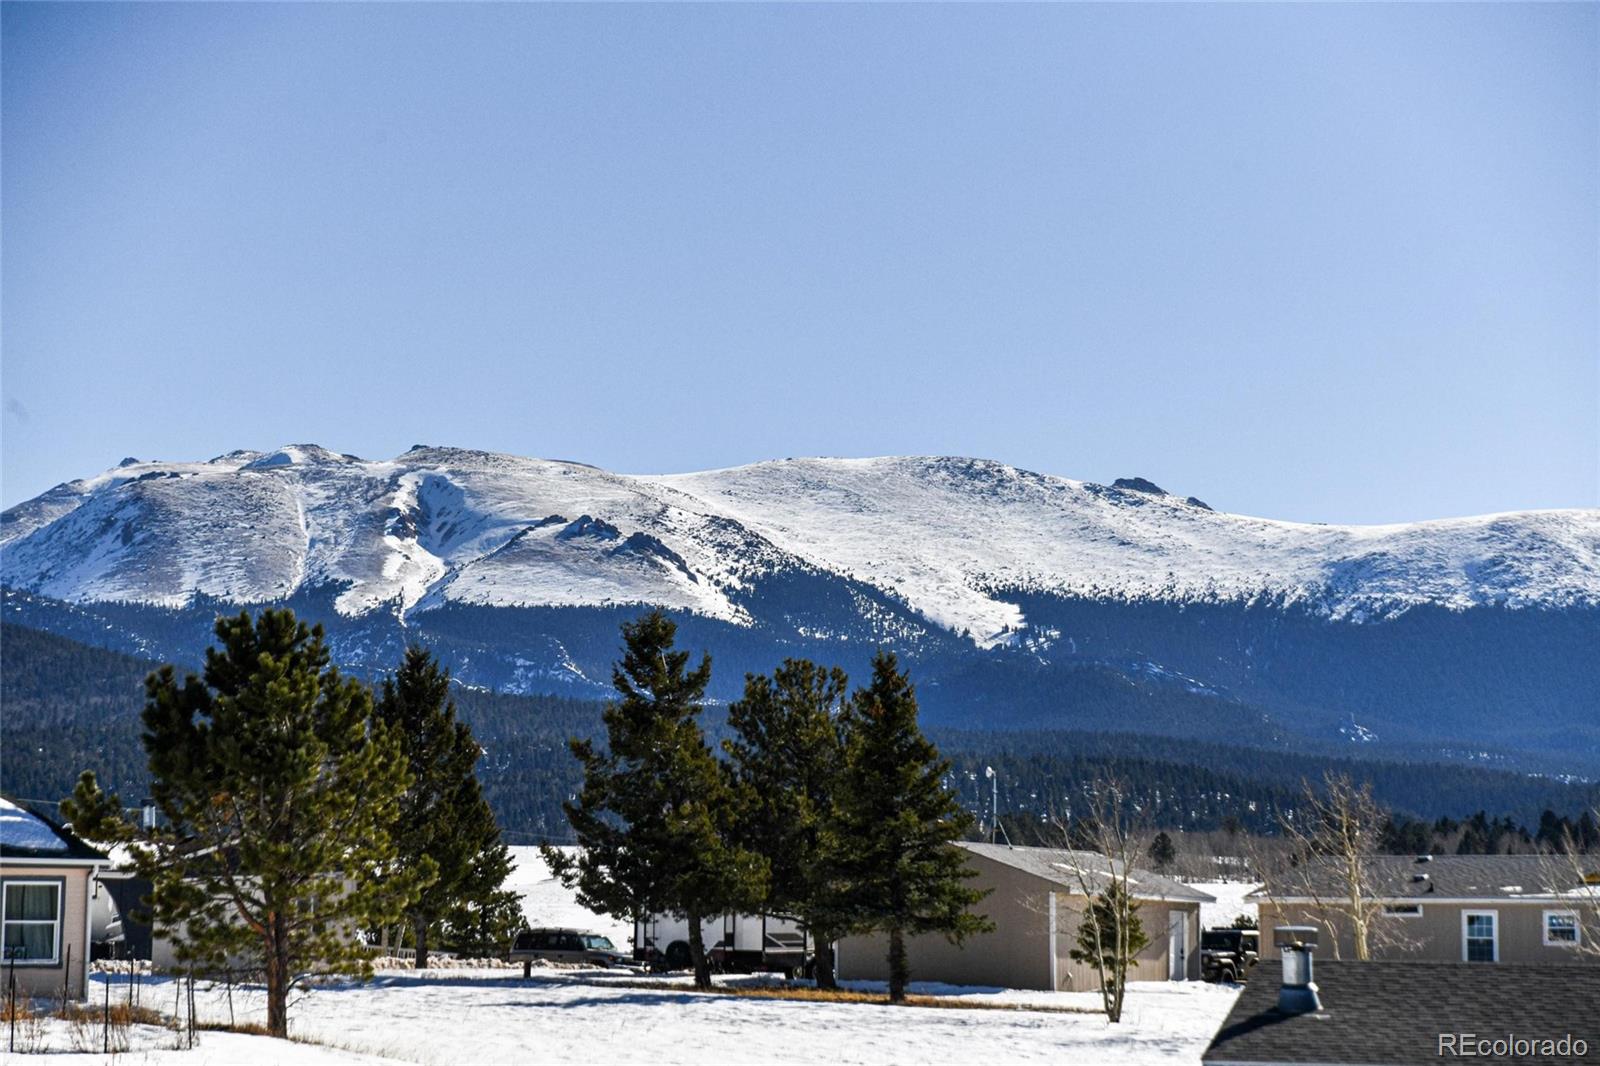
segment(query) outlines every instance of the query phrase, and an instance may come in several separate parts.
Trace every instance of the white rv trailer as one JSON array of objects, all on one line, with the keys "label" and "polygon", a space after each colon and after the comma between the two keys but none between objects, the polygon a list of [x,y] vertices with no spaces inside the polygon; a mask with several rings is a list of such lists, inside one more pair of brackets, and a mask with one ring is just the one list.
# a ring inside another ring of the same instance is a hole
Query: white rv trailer
[{"label": "white rv trailer", "polygon": [[[726,972],[780,972],[794,976],[803,972],[810,962],[812,943],[804,928],[795,919],[769,914],[727,914],[702,918],[702,942],[714,968]],[[688,969],[690,964],[688,920],[668,914],[658,914],[634,923],[633,957],[652,966],[667,969]]]}]

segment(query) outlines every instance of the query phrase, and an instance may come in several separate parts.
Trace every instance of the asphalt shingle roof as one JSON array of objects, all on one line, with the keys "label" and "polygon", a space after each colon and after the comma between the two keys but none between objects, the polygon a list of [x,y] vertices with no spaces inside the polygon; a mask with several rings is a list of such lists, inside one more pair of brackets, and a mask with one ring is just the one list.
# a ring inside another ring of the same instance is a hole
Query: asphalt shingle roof
[{"label": "asphalt shingle roof", "polygon": [[[1095,852],[1034,847],[1020,847],[972,842],[957,842],[957,846],[982,857],[1008,865],[1080,892],[1079,870],[1083,871],[1096,892],[1103,891],[1110,881],[1115,867],[1109,859]],[[1215,902],[1214,897],[1168,877],[1137,867],[1129,869],[1130,890],[1134,898],[1203,902]]]},{"label": "asphalt shingle roof", "polygon": [[1232,1063],[1365,1064],[1369,1066],[1405,1066],[1452,1061],[1450,1053],[1440,1055],[1440,1034],[1472,1034],[1480,1041],[1513,1037],[1555,1041],[1566,1035],[1586,1042],[1586,1055],[1475,1055],[1474,1061],[1523,1064],[1592,1063],[1600,1056],[1600,966],[1379,961],[1317,961],[1313,972],[1323,1009],[1315,1014],[1285,1015],[1277,1011],[1279,967],[1262,962],[1202,1058],[1210,1066]]},{"label": "asphalt shingle roof", "polygon": [[[1425,862],[1414,856],[1376,856],[1368,859],[1373,891],[1385,898],[1428,898],[1513,899],[1530,895],[1575,894],[1584,888],[1570,857],[1548,855],[1472,855],[1464,856],[1436,856]],[[1342,865],[1337,858],[1322,856],[1274,879],[1266,888],[1251,894],[1256,898],[1305,896],[1336,897],[1342,893]],[[1600,858],[1581,858],[1585,872],[1600,872]]]}]

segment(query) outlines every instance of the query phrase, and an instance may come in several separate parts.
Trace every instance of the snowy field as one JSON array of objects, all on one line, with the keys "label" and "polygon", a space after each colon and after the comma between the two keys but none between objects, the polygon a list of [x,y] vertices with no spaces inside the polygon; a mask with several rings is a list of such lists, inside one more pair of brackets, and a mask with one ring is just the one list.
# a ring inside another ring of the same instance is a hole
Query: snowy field
[{"label": "snowy field", "polygon": [[[1194,1066],[1238,994],[1237,989],[1200,983],[1143,983],[1130,987],[1122,1024],[1112,1026],[1100,1015],[1098,994],[1036,992],[914,983],[910,991],[972,1006],[932,1008],[754,998],[695,993],[687,977],[543,967],[527,980],[508,970],[384,971],[372,983],[334,982],[308,989],[291,1004],[291,1031],[303,1044],[223,1032],[202,1032],[195,1050],[174,1050],[174,1032],[134,1026],[130,1050],[115,1057],[117,1063],[181,1066],[305,1064],[309,1066],[369,1066],[388,1062],[442,1066],[458,1063],[770,1063],[1063,1062]],[[536,848],[516,847],[509,887],[521,893],[530,926],[574,926],[606,935],[625,949],[630,926],[588,912],[550,874]],[[234,988],[231,1009],[225,988],[198,988],[196,1009],[207,1022],[264,1023],[265,998],[259,988]],[[1195,886],[1219,898],[1203,915],[1207,925],[1224,924],[1248,908],[1241,899],[1254,885],[1219,882]],[[55,1064],[104,1063],[104,1055],[74,1053],[66,1024],[52,1021],[41,1039]],[[146,978],[140,999],[150,1005],[171,1002],[171,982]],[[769,977],[717,977],[720,986],[771,984]],[[113,1005],[126,998],[125,977],[109,977]],[[96,976],[92,1001],[101,1003],[107,976]],[[848,981],[852,989],[882,993],[882,985]]]},{"label": "snowy field", "polygon": [[1215,903],[1201,905],[1201,928],[1221,928],[1230,927],[1237,916],[1242,914],[1258,918],[1258,905],[1253,901],[1246,902],[1244,898],[1246,894],[1261,886],[1259,882],[1191,882],[1191,887],[1215,897]]},{"label": "snowy field", "polygon": [[[116,1057],[118,1063],[267,1066],[277,1063],[340,1066],[392,1062],[446,1066],[457,1063],[852,1063],[875,1064],[940,1061],[1071,1062],[1106,1064],[1195,1064],[1235,998],[1237,990],[1198,983],[1136,985],[1129,991],[1124,1022],[1114,1027],[1094,1012],[1099,998],[1092,994],[965,990],[935,985],[913,985],[912,992],[967,999],[975,1009],[894,1008],[878,1004],[801,1002],[694,993],[675,978],[649,982],[653,988],[628,987],[640,978],[593,971],[537,971],[531,980],[496,971],[385,972],[369,984],[341,983],[315,988],[299,998],[290,1011],[294,1035],[319,1046],[203,1031],[196,1051],[174,1051],[172,1032],[136,1028],[133,1050]],[[258,989],[234,989],[234,1016],[239,1023],[264,1021],[264,1000]],[[204,1019],[226,1022],[230,1010],[222,988],[198,988],[197,1006]],[[50,1063],[69,1064],[106,1061],[99,1055],[51,1054]],[[160,1002],[167,981],[145,986],[145,1002]],[[976,1009],[983,1004],[1056,1009]],[[122,997],[121,978],[113,978],[112,1003]]]},{"label": "snowy field", "polygon": [[510,850],[513,862],[513,870],[505,885],[508,890],[517,892],[523,897],[523,913],[529,927],[571,927],[608,936],[620,950],[628,951],[632,941],[632,927],[630,923],[592,913],[578,903],[573,893],[565,888],[552,876],[537,846],[512,846]]}]

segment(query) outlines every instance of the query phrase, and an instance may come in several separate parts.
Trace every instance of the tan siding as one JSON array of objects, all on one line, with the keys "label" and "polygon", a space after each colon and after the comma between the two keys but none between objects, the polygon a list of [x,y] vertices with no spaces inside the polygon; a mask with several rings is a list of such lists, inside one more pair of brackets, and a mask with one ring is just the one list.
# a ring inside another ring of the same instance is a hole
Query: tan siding
[{"label": "tan siding", "polygon": [[[971,854],[967,861],[978,874],[970,884],[980,889],[994,890],[971,909],[995,922],[995,931],[967,938],[959,947],[937,934],[906,938],[912,980],[1016,988],[1049,989],[1048,883],[1011,867]],[[874,934],[846,938],[839,947],[839,975],[845,979],[887,980],[887,935]]]},{"label": "tan siding", "polygon": [[[1083,990],[1099,988],[1094,968],[1070,961],[1085,898],[1061,891],[1062,886],[974,853],[967,858],[977,875],[970,884],[992,892],[972,909],[995,922],[995,931],[969,938],[959,947],[936,935],[908,937],[907,948],[912,980],[968,985],[1051,990],[1051,955],[1054,951],[1057,988]],[[1146,902],[1139,913],[1151,942],[1140,955],[1131,980],[1168,980],[1168,909],[1173,906],[1188,911],[1188,976],[1199,979],[1199,904]],[[887,980],[887,935],[847,937],[839,946],[839,976],[844,979]],[[1053,946],[1049,934],[1050,895],[1056,898],[1057,932]]]},{"label": "tan siding", "polygon": [[[1463,911],[1497,911],[1499,962],[1600,963],[1600,956],[1564,946],[1543,945],[1543,911],[1565,909],[1552,903],[1491,900],[1469,904],[1421,902],[1423,912],[1420,917],[1384,917],[1379,920],[1392,925],[1409,943],[1396,946],[1376,946],[1373,953],[1377,958],[1404,958],[1435,961],[1463,961]],[[1290,924],[1316,925],[1323,930],[1323,941],[1317,951],[1318,957],[1355,959],[1354,941],[1347,914],[1335,908],[1261,901],[1259,914],[1265,953],[1270,950],[1271,931],[1275,926]]]},{"label": "tan siding", "polygon": [[[1170,979],[1169,949],[1169,925],[1171,912],[1178,910],[1188,914],[1186,937],[1187,948],[1185,961],[1186,979],[1200,979],[1199,947],[1200,929],[1199,903],[1179,902],[1142,901],[1139,908],[1140,922],[1149,942],[1139,954],[1129,973],[1129,981],[1162,981]],[[1062,895],[1058,907],[1061,915],[1058,939],[1058,968],[1062,977],[1060,988],[1074,990],[1098,990],[1099,978],[1095,966],[1071,961],[1070,952],[1074,947],[1085,904],[1084,897]]]},{"label": "tan siding", "polygon": [[[15,968],[16,982],[20,994],[52,997],[61,995],[65,976],[70,997],[83,998],[85,962],[89,946],[85,936],[91,867],[67,865],[0,864],[0,880],[64,879],[61,939],[61,946],[56,963],[49,965],[20,965]],[[65,973],[70,951],[70,974]]]}]

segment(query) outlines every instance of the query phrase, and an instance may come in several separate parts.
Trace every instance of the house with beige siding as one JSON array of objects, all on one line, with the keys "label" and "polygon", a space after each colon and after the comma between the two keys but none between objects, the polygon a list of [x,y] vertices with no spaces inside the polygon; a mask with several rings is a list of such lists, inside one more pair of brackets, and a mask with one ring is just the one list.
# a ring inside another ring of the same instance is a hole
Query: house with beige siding
[{"label": "house with beige siding", "polygon": [[96,875],[108,858],[59,825],[0,796],[0,910],[6,979],[14,972],[19,995],[84,997],[87,984],[90,956],[90,901],[97,888]]},{"label": "house with beige siding", "polygon": [[[1600,858],[1541,855],[1461,855],[1453,856],[1370,856],[1364,886],[1376,933],[1368,939],[1373,957],[1448,962],[1526,963],[1600,963]],[[1258,903],[1260,928],[1267,930],[1286,925],[1313,925],[1322,930],[1321,956],[1337,960],[1356,957],[1348,890],[1343,885],[1343,865],[1335,858],[1319,858],[1270,881],[1248,897]]]},{"label": "house with beige siding", "polygon": [[[1110,885],[1114,869],[1109,859],[1094,852],[959,842],[975,875],[967,884],[989,893],[972,908],[995,924],[992,932],[971,936],[956,946],[938,934],[908,937],[906,942],[912,981],[1041,990],[1095,990],[1099,982],[1093,967],[1071,961],[1079,924],[1088,906],[1084,883],[1098,893]],[[1213,897],[1151,871],[1129,869],[1129,891],[1139,905],[1139,917],[1149,942],[1130,969],[1129,980],[1141,981],[1199,979],[1200,905]],[[887,936],[875,934],[847,937],[837,944],[838,975],[844,979],[887,980]]]}]

